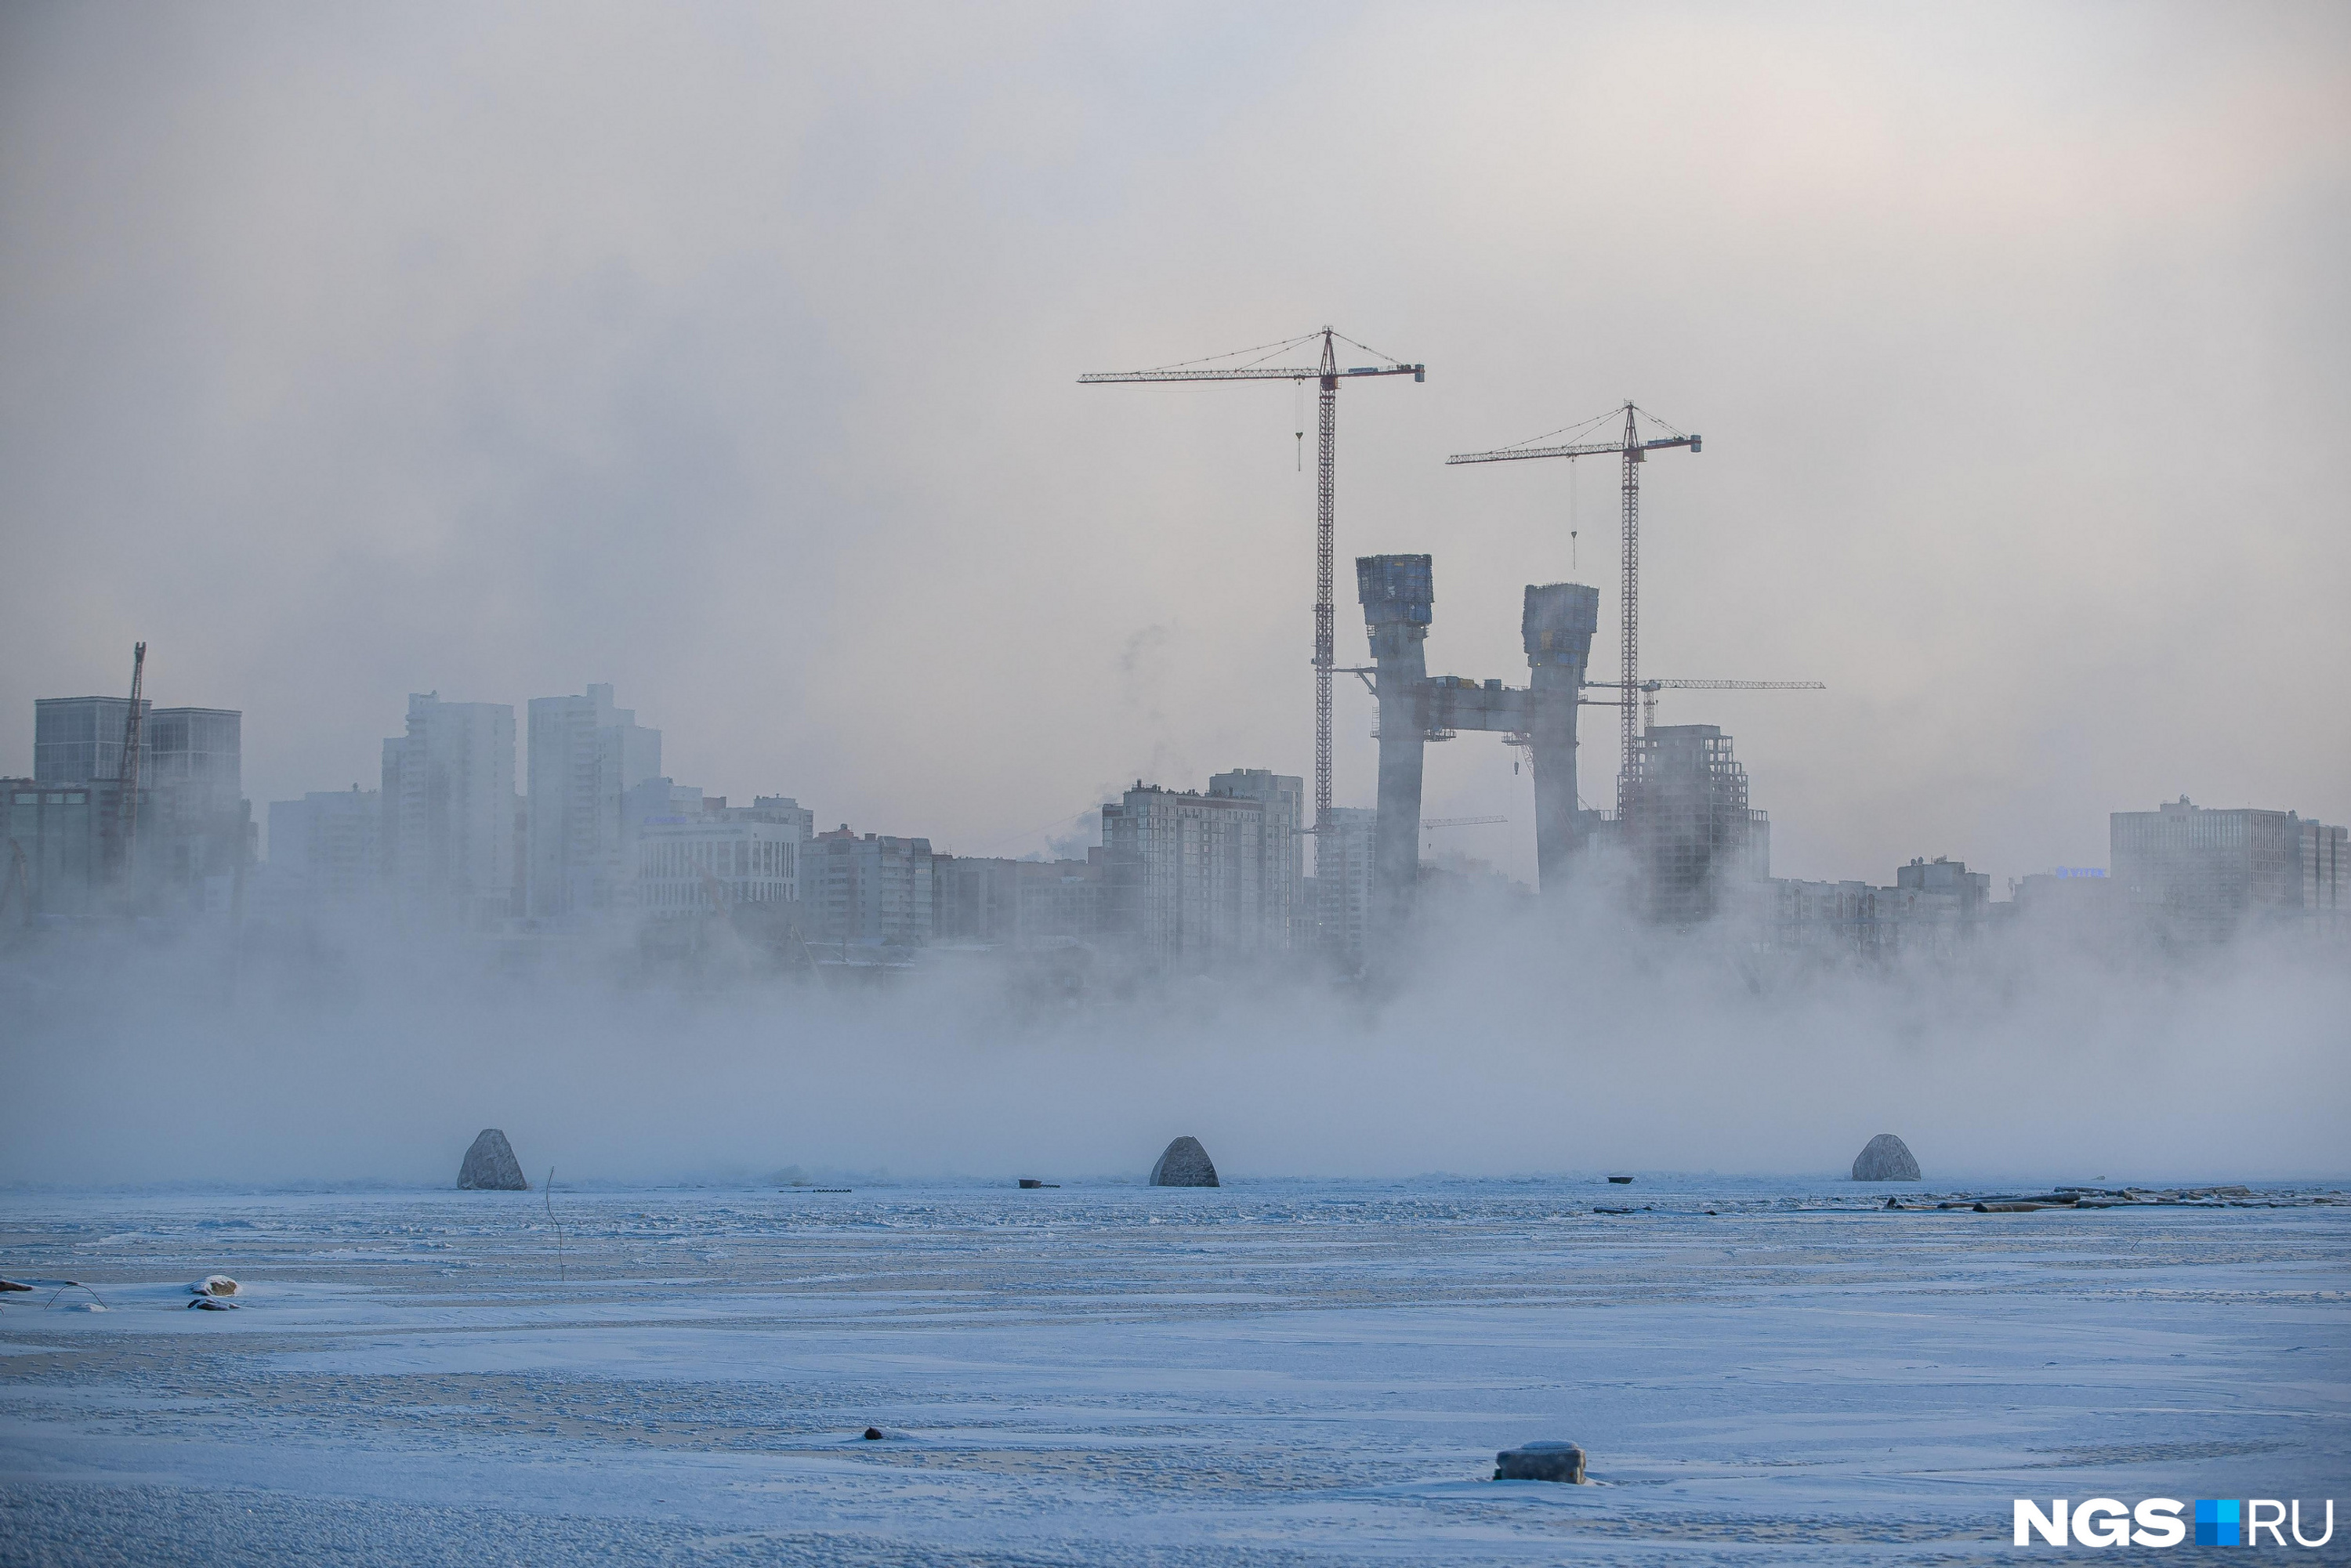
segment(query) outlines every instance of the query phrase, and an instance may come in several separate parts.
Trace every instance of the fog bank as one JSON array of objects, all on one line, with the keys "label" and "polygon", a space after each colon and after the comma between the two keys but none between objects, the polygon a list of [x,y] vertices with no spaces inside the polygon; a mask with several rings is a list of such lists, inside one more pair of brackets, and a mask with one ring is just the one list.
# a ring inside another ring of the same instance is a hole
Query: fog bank
[{"label": "fog bank", "polygon": [[2338,958],[2275,942],[2172,959],[2066,954],[2013,933],[1952,964],[1864,969],[1802,968],[1741,952],[1710,934],[1666,938],[1593,915],[1555,931],[1531,918],[1476,929],[1421,953],[1415,973],[1374,989],[1299,980],[1170,981],[1072,1002],[1023,993],[992,962],[945,963],[895,989],[849,994],[779,978],[701,989],[618,982],[590,965],[512,973],[465,949],[247,955],[230,991],[221,951],[206,943],[20,953],[0,963],[0,1183],[452,1183],[462,1151],[481,1126],[504,1127],[535,1181],[552,1165],[566,1182],[765,1181],[789,1166],[908,1177],[1140,1177],[1170,1136],[1198,1134],[1228,1178],[1665,1170],[1789,1175],[1841,1172],[1872,1134],[1900,1133],[1930,1180],[2148,1181],[2340,1176],[2351,1080],[2343,1048],[2351,983]]}]

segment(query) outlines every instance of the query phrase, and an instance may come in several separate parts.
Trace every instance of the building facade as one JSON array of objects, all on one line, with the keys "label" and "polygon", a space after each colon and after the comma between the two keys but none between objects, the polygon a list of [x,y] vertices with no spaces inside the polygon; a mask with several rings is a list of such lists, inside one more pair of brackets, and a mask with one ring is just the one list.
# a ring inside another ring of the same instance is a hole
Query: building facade
[{"label": "building facade", "polygon": [[1691,925],[1708,920],[1770,879],[1769,816],[1748,806],[1748,776],[1733,756],[1732,738],[1713,725],[1653,726],[1641,737],[1640,767],[1626,790],[1620,840],[1634,858],[1639,909],[1646,918],[1664,924]]},{"label": "building facade", "polygon": [[519,852],[517,838],[516,746],[514,711],[509,705],[444,702],[430,693],[410,695],[406,735],[383,742],[380,840],[388,890],[402,916],[425,925],[486,926],[515,913]]},{"label": "building facade", "polygon": [[2294,811],[2198,808],[2185,796],[2153,811],[2113,813],[2109,821],[2112,874],[2123,899],[2173,936],[2201,943],[2226,939],[2249,925],[2307,919],[2334,928],[2346,901],[2344,829],[2301,819]]},{"label": "building facade", "polygon": [[1373,911],[1377,811],[1368,808],[1332,808],[1331,829],[1317,852],[1318,883],[1311,892],[1324,924],[1321,933],[1327,950],[1350,967],[1360,967],[1365,959]]},{"label": "building facade", "polygon": [[300,800],[268,803],[267,870],[273,901],[287,913],[300,915],[329,912],[353,912],[371,905],[383,887],[382,800],[381,790],[361,790],[355,783],[349,790],[309,792]]},{"label": "building facade", "polygon": [[[122,779],[123,745],[131,706],[128,697],[86,697],[36,699],[35,781],[46,784],[77,784]],[[143,786],[148,777],[154,738],[142,726],[140,776]],[[142,713],[152,716],[152,703],[141,701]]]},{"label": "building facade", "polygon": [[2316,929],[2332,936],[2351,935],[2351,829],[2304,820],[2301,823],[2304,915]]},{"label": "building facade", "polygon": [[[159,708],[143,700],[136,831],[125,840],[110,829],[101,876],[110,878],[138,909],[194,911],[225,907],[236,880],[252,860],[254,836],[248,808],[241,797],[241,714],[235,710],[188,707]],[[119,800],[129,698],[82,697],[36,700],[35,781],[47,787],[80,786]],[[135,869],[121,864],[126,850],[136,856]]]},{"label": "building facade", "polygon": [[1783,950],[1889,956],[1901,953],[1948,954],[1981,937],[1991,919],[1989,873],[1970,872],[1963,862],[1938,857],[1931,861],[1920,857],[1899,868],[1893,886],[1879,887],[1857,881],[1812,882],[1792,879],[1771,880],[1759,884],[1767,891],[1771,944]]},{"label": "building facade", "polygon": [[528,833],[525,904],[528,915],[548,919],[611,909],[627,902],[632,865],[629,791],[661,774],[661,732],[636,724],[634,712],[614,707],[611,685],[590,685],[582,695],[533,698],[528,706]]},{"label": "building facade", "polygon": [[1102,858],[1098,848],[1084,861],[1036,861],[933,855],[936,941],[1022,946],[1092,939],[1102,934]]},{"label": "building facade", "polygon": [[802,847],[799,884],[802,932],[810,942],[908,946],[925,946],[935,938],[936,913],[932,848],[927,839],[853,833],[845,824],[834,831],[816,835]]},{"label": "building facade", "polygon": [[0,846],[0,918],[16,923],[37,915],[69,916],[96,915],[123,909],[133,887],[123,876],[119,853],[120,786],[113,781],[64,783],[16,778],[0,780],[0,806],[5,806],[5,844]]},{"label": "building facade", "polygon": [[1140,784],[1102,809],[1106,894],[1111,928],[1146,967],[1191,970],[1287,946],[1286,915],[1278,934],[1268,928],[1265,802],[1245,796],[1204,795]]},{"label": "building facade", "polygon": [[1305,862],[1306,829],[1304,780],[1301,777],[1280,775],[1267,769],[1243,768],[1211,776],[1208,792],[1211,796],[1254,799],[1264,807],[1261,909],[1269,941],[1278,947],[1301,952],[1311,949],[1315,926],[1314,913],[1306,902]]},{"label": "building facade", "polygon": [[793,823],[707,819],[646,822],[634,842],[634,895],[640,914],[653,919],[671,919],[703,914],[720,914],[750,904],[789,905],[798,900],[804,838]]}]

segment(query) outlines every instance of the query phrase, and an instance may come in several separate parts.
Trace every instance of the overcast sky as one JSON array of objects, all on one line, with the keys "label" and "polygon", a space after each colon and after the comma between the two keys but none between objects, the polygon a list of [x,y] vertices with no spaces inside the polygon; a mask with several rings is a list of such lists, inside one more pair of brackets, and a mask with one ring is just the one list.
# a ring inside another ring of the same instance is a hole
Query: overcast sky
[{"label": "overcast sky", "polygon": [[[157,702],[240,707],[253,800],[374,782],[410,691],[512,704],[604,681],[664,737],[665,772],[716,793],[788,792],[834,821],[986,854],[1036,852],[1135,777],[1187,788],[1230,766],[1310,770],[1313,473],[1299,474],[1289,386],[1078,387],[1079,372],[1162,364],[1332,325],[1429,376],[1348,385],[1340,410],[1339,553],[1426,549],[1437,558],[1432,670],[1522,682],[1520,587],[1573,577],[1605,590],[1594,670],[1614,668],[1614,469],[1554,463],[1446,469],[1447,453],[1516,442],[1634,398],[1706,441],[1646,470],[1643,665],[1653,675],[1825,680],[1826,694],[1669,695],[1661,719],[1724,725],[1773,820],[1776,873],[1885,881],[1911,854],[1959,856],[2000,877],[2106,859],[2106,813],[2178,796],[2351,820],[2351,539],[2343,465],[2351,336],[2351,11],[2338,6],[1974,5],[601,6],[11,5],[0,11],[0,772],[30,771],[34,698],[123,690],[141,637]],[[1427,813],[1510,817],[1450,840],[1524,874],[1532,861],[1530,784],[1488,737],[1432,749]],[[1372,803],[1371,702],[1339,691],[1338,800]],[[1608,710],[1587,710],[1585,796],[1604,801],[1616,755]],[[1364,645],[1343,566],[1341,661]]]}]

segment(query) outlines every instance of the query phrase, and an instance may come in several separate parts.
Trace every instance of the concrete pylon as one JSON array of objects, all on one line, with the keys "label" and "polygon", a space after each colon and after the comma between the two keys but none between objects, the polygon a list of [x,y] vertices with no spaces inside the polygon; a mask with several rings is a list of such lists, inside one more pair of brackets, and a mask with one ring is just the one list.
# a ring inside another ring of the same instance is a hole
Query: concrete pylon
[{"label": "concrete pylon", "polygon": [[1597,625],[1599,592],[1594,587],[1573,583],[1526,586],[1521,637],[1531,673],[1530,714],[1540,892],[1548,895],[1564,891],[1573,857],[1583,846],[1577,788],[1577,716],[1581,693],[1586,678],[1590,644]]},{"label": "concrete pylon", "polygon": [[1377,675],[1379,729],[1378,793],[1374,856],[1372,905],[1374,931],[1394,935],[1402,929],[1410,914],[1417,876],[1426,717],[1425,642],[1432,618],[1433,588],[1430,555],[1375,555],[1357,559],[1359,594]]}]

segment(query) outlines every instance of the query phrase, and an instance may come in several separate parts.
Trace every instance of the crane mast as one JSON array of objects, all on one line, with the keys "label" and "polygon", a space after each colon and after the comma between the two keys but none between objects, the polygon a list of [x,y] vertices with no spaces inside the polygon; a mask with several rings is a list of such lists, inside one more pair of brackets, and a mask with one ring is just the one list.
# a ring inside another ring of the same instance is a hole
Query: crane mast
[{"label": "crane mast", "polygon": [[141,773],[140,756],[143,742],[143,666],[146,643],[139,642],[134,646],[134,670],[125,726],[122,755],[118,768],[118,835],[121,856],[120,873],[127,888],[133,879]]},{"label": "crane mast", "polygon": [[[1335,437],[1338,384],[1344,379],[1411,374],[1416,382],[1426,382],[1426,364],[1391,360],[1325,326],[1314,334],[1202,360],[1139,371],[1087,373],[1078,378],[1082,384],[1136,382],[1272,380],[1318,382],[1318,434],[1316,580],[1311,663],[1314,672],[1314,826],[1318,896],[1322,929],[1329,931],[1337,889],[1322,873],[1323,846],[1331,841],[1332,794],[1332,678],[1335,664]],[[1317,341],[1321,350],[1315,366],[1268,365],[1261,361]],[[1337,365],[1335,341],[1345,340],[1384,363],[1343,369]],[[1213,361],[1235,359],[1254,354],[1259,359],[1239,366],[1216,366]]]},{"label": "crane mast", "polygon": [[1616,805],[1619,821],[1625,820],[1640,763],[1633,705],[1638,664],[1638,483],[1643,453],[1637,442],[1633,403],[1625,402],[1625,424],[1623,447],[1621,579],[1620,589],[1621,622],[1620,678],[1622,689],[1620,714],[1621,759]]},{"label": "crane mast", "polygon": [[[1641,768],[1638,720],[1638,502],[1640,468],[1649,452],[1687,446],[1694,455],[1703,449],[1700,434],[1683,434],[1649,413],[1650,422],[1667,430],[1668,436],[1642,440],[1636,416],[1648,413],[1629,400],[1623,404],[1624,432],[1617,440],[1540,445],[1549,435],[1512,447],[1447,456],[1448,465],[1618,454],[1622,455],[1620,592],[1621,632],[1619,695],[1622,759],[1617,783],[1618,821],[1625,820]],[[1613,410],[1569,429],[1579,434],[1614,413]]]},{"label": "crane mast", "polygon": [[[1327,326],[1323,333],[1318,408],[1317,570],[1314,617],[1314,785],[1315,831],[1319,836],[1329,824],[1332,796],[1332,674],[1335,659],[1334,603],[1335,539],[1335,444],[1337,380],[1332,334]],[[1318,903],[1322,901],[1322,838],[1317,838]]]}]

